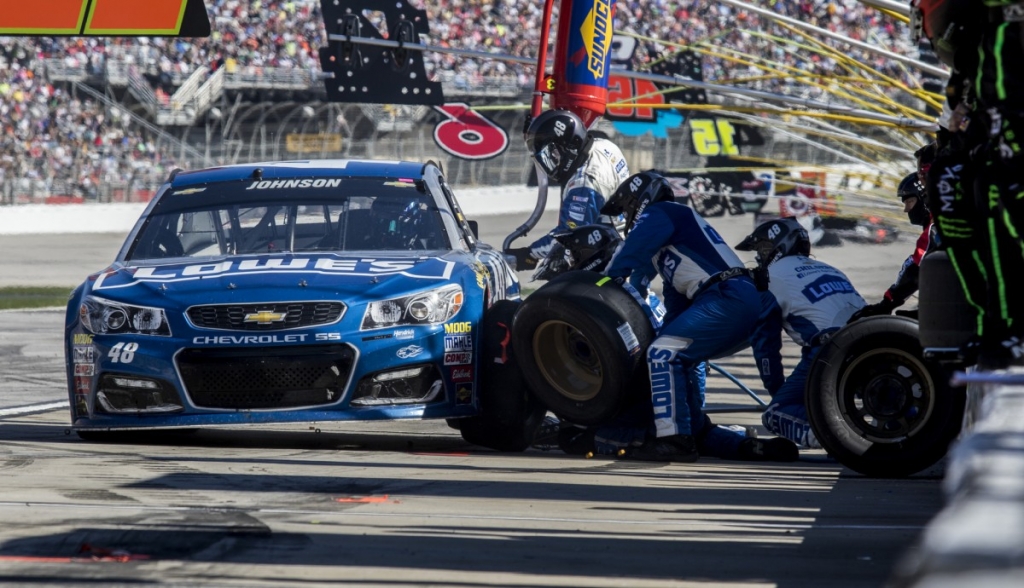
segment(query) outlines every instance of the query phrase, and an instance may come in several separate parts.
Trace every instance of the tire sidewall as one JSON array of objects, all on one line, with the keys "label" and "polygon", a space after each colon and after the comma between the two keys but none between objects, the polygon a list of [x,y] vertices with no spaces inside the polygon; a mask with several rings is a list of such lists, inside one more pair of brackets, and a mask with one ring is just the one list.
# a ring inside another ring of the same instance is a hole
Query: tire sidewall
[{"label": "tire sidewall", "polygon": [[530,446],[546,411],[543,405],[530,393],[513,349],[511,330],[514,316],[521,301],[501,300],[496,302],[486,311],[483,323],[479,366],[478,397],[480,412],[479,416],[457,420],[458,427],[464,439],[472,443],[501,451],[522,451]]},{"label": "tire sidewall", "polygon": [[[874,477],[901,477],[913,474],[934,464],[944,456],[950,443],[959,432],[965,394],[963,389],[951,388],[948,384],[949,377],[944,368],[936,363],[924,360],[917,336],[917,323],[911,319],[897,316],[880,316],[860,320],[843,328],[819,351],[812,364],[805,391],[805,399],[811,428],[824,449],[841,463],[857,472]],[[880,348],[891,348],[910,353],[927,373],[931,388],[926,420],[906,437],[891,442],[871,441],[852,426],[844,414],[847,397],[853,391],[840,389],[851,368],[863,357]]]},{"label": "tire sidewall", "polygon": [[[629,399],[630,389],[638,364],[644,360],[644,352],[654,336],[653,328],[639,304],[622,288],[594,272],[572,272],[559,277],[527,298],[516,314],[513,329],[514,346],[520,351],[519,360],[529,387],[547,408],[563,419],[581,425],[602,424],[615,417]],[[534,335],[539,327],[550,320],[565,323],[582,333],[601,365],[602,379],[600,389],[593,397],[585,400],[574,399],[564,395],[546,378],[539,363],[545,359],[536,357],[534,350]],[[634,348],[628,349],[618,328],[628,323],[639,344]]]}]

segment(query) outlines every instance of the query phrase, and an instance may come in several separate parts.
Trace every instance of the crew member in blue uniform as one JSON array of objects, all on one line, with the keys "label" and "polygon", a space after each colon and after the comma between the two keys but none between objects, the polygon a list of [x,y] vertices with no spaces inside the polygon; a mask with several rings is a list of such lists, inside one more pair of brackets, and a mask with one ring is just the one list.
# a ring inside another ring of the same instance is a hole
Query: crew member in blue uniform
[{"label": "crew member in blue uniform", "polygon": [[509,253],[516,257],[518,269],[532,270],[547,256],[555,241],[553,235],[570,231],[580,226],[601,222],[611,224],[611,219],[601,217],[600,209],[624,179],[630,176],[627,163],[619,148],[609,140],[589,134],[582,120],[574,113],[564,110],[549,110],[531,121],[525,132],[527,148],[552,182],[563,186],[558,225],[551,231],[526,247],[510,249]]},{"label": "crew member in blue uniform", "polygon": [[718,457],[788,461],[798,458],[797,447],[787,440],[746,438],[745,434],[713,425],[704,413],[700,364],[709,359],[729,355],[746,346],[759,315],[760,297],[752,275],[713,227],[688,206],[674,202],[673,191],[664,177],[650,170],[632,176],[623,182],[601,210],[604,215],[625,215],[627,237],[621,249],[616,253],[605,272],[610,278],[628,282],[645,295],[651,280],[658,274],[663,280],[666,311],[663,327],[647,351],[652,390],[654,436],[627,453],[637,459],[668,461],[696,461],[701,454]]},{"label": "crew member in blue uniform", "polygon": [[[827,264],[810,258],[810,242],[806,231],[795,218],[788,217],[762,223],[735,248],[739,251],[754,251],[759,270],[767,270],[769,277],[769,289],[761,293],[761,309],[751,341],[754,355],[764,387],[771,396],[771,403],[762,415],[762,423],[772,433],[790,440],[803,448],[820,448],[809,424],[804,398],[807,376],[818,349],[857,312],[865,306],[865,302],[842,272]],[[788,377],[784,376],[781,355],[783,329],[802,349],[800,361]]]}]

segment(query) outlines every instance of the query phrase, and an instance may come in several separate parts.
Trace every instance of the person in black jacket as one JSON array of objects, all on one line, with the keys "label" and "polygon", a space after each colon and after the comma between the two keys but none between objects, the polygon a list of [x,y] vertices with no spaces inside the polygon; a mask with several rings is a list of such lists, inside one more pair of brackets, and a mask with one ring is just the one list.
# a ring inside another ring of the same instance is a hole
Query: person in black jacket
[{"label": "person in black jacket", "polygon": [[[864,317],[889,314],[896,308],[903,305],[918,290],[919,280],[919,266],[925,254],[936,247],[937,239],[929,210],[925,202],[925,186],[920,180],[920,175],[916,172],[905,177],[899,185],[897,193],[904,205],[904,209],[911,224],[922,227],[922,231],[916,242],[915,248],[911,255],[906,258],[897,275],[895,282],[886,290],[881,301],[865,306],[850,318],[850,322]],[[906,314],[916,318],[916,310]]]}]

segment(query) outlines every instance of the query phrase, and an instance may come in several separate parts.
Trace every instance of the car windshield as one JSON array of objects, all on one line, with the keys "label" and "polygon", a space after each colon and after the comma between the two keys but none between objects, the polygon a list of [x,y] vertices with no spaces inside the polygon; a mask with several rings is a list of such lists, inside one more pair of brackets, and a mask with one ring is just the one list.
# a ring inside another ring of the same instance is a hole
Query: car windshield
[{"label": "car windshield", "polygon": [[171,189],[162,194],[143,224],[127,253],[126,260],[296,252],[383,251],[443,250],[451,248],[436,200],[423,187],[423,182],[408,180],[331,178],[325,179],[304,179],[230,182]]}]

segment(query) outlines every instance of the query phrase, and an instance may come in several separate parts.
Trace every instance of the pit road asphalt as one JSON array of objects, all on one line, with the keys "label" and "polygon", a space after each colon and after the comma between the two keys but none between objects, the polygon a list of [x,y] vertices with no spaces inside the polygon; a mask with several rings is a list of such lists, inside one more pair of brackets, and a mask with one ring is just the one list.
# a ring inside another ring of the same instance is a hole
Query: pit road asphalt
[{"label": "pit road asphalt", "polygon": [[[872,480],[856,475],[817,451],[806,452],[797,463],[769,465],[704,459],[695,464],[668,465],[573,457],[554,452],[499,453],[469,445],[442,422],[320,423],[135,435],[116,443],[86,442],[69,433],[61,340],[64,310],[0,312],[0,585],[117,585],[141,583],[228,586],[686,586],[883,586],[941,504],[941,465],[906,480]],[[0,235],[0,284],[73,286],[114,258],[124,235]],[[910,238],[888,245],[847,245],[816,250],[817,257],[844,270],[869,302],[877,301],[914,245]],[[754,408],[753,401],[722,377],[709,377],[708,406]],[[482,239],[497,246],[526,216],[480,217]],[[756,390],[760,390],[749,352],[717,362]],[[712,220],[728,243],[738,243],[751,227],[750,216]],[[717,423],[760,425],[757,411],[714,414]],[[786,367],[795,365],[798,348],[784,348]],[[539,226],[551,227],[556,219],[549,213]]]}]

